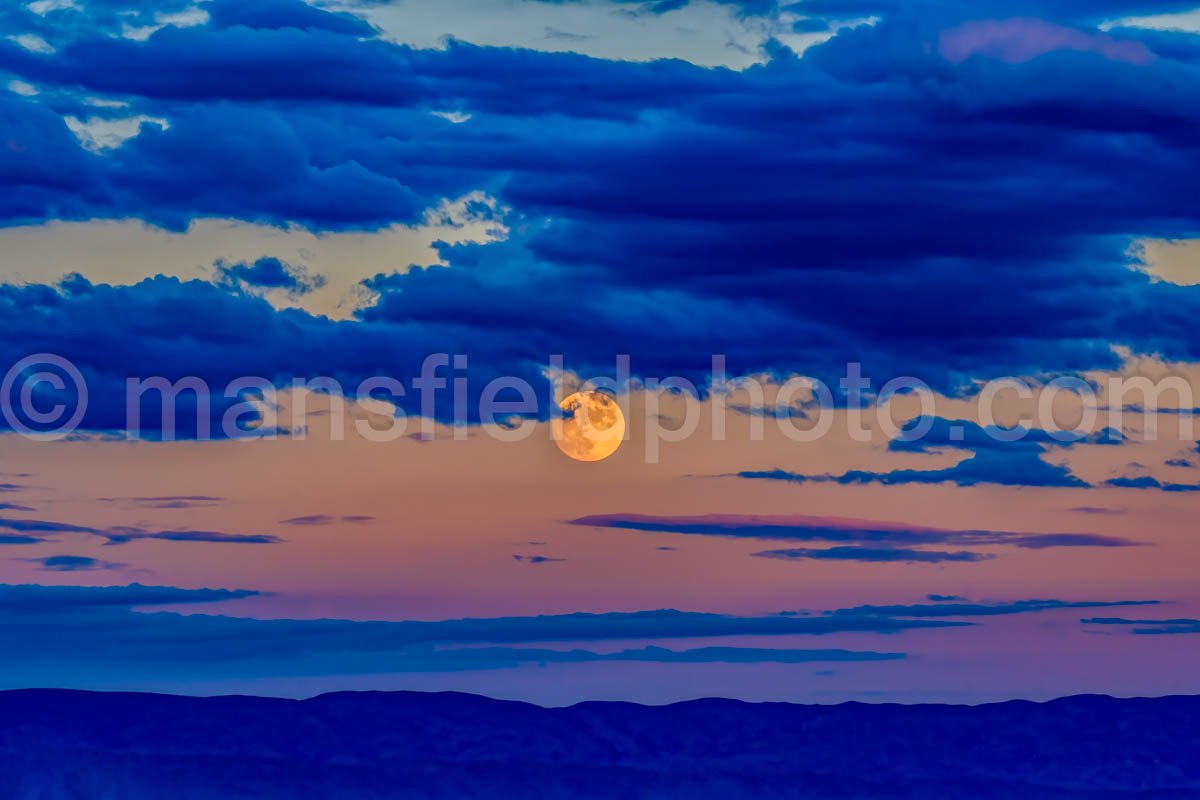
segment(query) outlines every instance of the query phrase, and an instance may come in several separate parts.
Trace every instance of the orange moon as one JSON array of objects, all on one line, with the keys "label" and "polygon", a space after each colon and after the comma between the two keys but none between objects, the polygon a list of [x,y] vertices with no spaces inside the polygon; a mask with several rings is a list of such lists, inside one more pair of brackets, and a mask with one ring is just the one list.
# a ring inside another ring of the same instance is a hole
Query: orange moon
[{"label": "orange moon", "polygon": [[589,462],[600,461],[612,455],[618,448],[623,440],[625,429],[625,418],[616,400],[608,394],[594,391],[581,391],[566,397],[560,404],[563,417],[552,420],[552,431],[558,447],[568,456],[575,460]]}]

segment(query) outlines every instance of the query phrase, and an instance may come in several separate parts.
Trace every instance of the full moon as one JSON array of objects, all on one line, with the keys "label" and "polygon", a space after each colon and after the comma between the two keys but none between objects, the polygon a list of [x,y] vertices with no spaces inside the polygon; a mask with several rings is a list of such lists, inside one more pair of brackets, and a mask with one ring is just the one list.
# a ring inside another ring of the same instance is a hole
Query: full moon
[{"label": "full moon", "polygon": [[625,430],[625,422],[623,414],[615,399],[604,393],[593,391],[575,392],[559,403],[563,413],[562,418],[552,420],[552,432],[559,448],[572,459],[589,462],[602,460],[613,454],[621,444]]}]

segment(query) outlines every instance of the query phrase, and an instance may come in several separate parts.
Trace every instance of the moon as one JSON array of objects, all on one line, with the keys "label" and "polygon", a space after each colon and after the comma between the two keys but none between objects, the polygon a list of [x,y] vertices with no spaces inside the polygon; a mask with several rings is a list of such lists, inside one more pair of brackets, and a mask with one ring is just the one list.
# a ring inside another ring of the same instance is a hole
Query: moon
[{"label": "moon", "polygon": [[607,394],[595,391],[581,391],[566,397],[560,404],[563,416],[552,420],[552,432],[559,448],[569,457],[575,460],[589,462],[600,461],[612,455],[618,448],[623,440],[625,429],[625,421],[622,411],[614,398]]}]

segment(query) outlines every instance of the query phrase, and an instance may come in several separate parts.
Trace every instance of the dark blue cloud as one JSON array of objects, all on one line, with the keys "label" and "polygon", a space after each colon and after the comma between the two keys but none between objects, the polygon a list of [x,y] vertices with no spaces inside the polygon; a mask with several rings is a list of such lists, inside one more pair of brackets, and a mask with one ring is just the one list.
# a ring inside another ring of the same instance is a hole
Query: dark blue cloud
[{"label": "dark blue cloud", "polygon": [[50,681],[66,685],[174,676],[180,680],[241,677],[496,669],[526,664],[637,661],[668,663],[787,663],[895,660],[903,653],[822,649],[714,647],[674,650],[653,646],[607,652],[507,646],[535,642],[702,638],[751,635],[823,634],[844,631],[888,633],[917,628],[954,627],[964,623],[939,620],[894,620],[877,616],[812,618],[784,614],[749,617],[669,611],[448,620],[431,622],[359,622],[340,620],[278,620],[161,612],[149,613],[157,606],[227,602],[255,595],[252,591],[133,586],[121,587],[0,586],[0,635],[22,655],[19,671],[5,673],[8,686]]},{"label": "dark blue cloud", "polygon": [[313,515],[307,515],[290,518],[280,521],[280,524],[299,526],[316,526],[332,524],[335,520],[333,516],[325,514],[315,514]]},{"label": "dark blue cloud", "polygon": [[335,516],[330,514],[311,514],[281,520],[280,524],[295,526],[323,526],[333,524],[339,521],[358,524],[368,523],[374,521],[374,517],[360,514]]},{"label": "dark blue cloud", "polygon": [[111,562],[90,557],[70,555],[56,555],[47,557],[24,560],[34,563],[39,564],[42,570],[57,572],[69,572],[123,569],[126,565],[121,563]]},{"label": "dark blue cloud", "polygon": [[516,647],[544,642],[588,642],[789,635],[818,635],[845,632],[892,634],[907,630],[969,627],[971,617],[1040,612],[1055,609],[1130,605],[1122,602],[1019,601],[1008,603],[948,603],[861,607],[814,613],[794,612],[749,617],[668,610],[432,621],[374,622],[263,619],[154,611],[156,607],[190,604],[224,604],[255,595],[253,591],[132,586],[120,587],[0,586],[0,635],[22,655],[19,672],[6,673],[8,683],[53,681],[64,685],[174,676],[179,680],[506,668],[524,664],[641,661],[669,663],[787,663],[894,660],[905,656],[896,652],[718,646],[676,650],[650,644],[609,652]]},{"label": "dark blue cloud", "polygon": [[626,514],[608,514],[582,517],[569,521],[574,525],[658,533],[804,542],[832,542],[846,545],[896,547],[915,547],[931,545],[984,546],[1010,546],[1025,549],[1042,549],[1060,547],[1121,547],[1138,546],[1137,542],[1121,538],[1090,533],[1026,533],[1002,531],[941,529],[887,522],[822,517],[733,515],[688,516],[661,516]]},{"label": "dark blue cloud", "polygon": [[977,562],[995,558],[994,554],[986,554],[969,551],[940,551],[893,547],[842,546],[822,549],[802,548],[771,550],[753,553],[757,557],[784,560],[831,560],[873,563],[909,563]]},{"label": "dark blue cloud", "polygon": [[483,668],[496,666],[496,659],[508,657],[515,666],[521,663],[577,663],[607,661],[632,661],[670,663],[789,663],[889,661],[906,658],[905,653],[827,649],[788,649],[741,647],[706,647],[680,651],[651,646],[643,648],[604,653],[582,650],[561,651],[526,648],[477,648],[437,651],[444,662],[453,663],[456,658],[478,659],[473,665],[471,659],[462,668]]},{"label": "dark blue cloud", "polygon": [[954,601],[939,601],[929,604],[897,605],[867,605],[827,612],[832,616],[848,615],[853,617],[876,614],[891,618],[945,618],[1008,615],[1067,609],[1107,607],[1156,605],[1160,601],[1065,601],[1053,599],[1032,599],[1007,602],[983,603],[960,600]]},{"label": "dark blue cloud", "polygon": [[24,614],[39,612],[77,611],[96,608],[129,610],[141,607],[217,602],[240,599],[257,595],[257,591],[201,588],[197,589],[186,589],[174,587],[150,586],[134,583],[126,586],[95,587],[23,585],[0,585],[0,611],[7,613]]},{"label": "dark blue cloud", "polygon": [[[797,483],[832,482],[844,484],[879,483],[887,485],[952,483],[961,486],[987,484],[1044,487],[1087,487],[1091,485],[1072,474],[1066,466],[1050,463],[1042,458],[1054,447],[1067,447],[1081,443],[1118,446],[1124,439],[1123,435],[1109,428],[1086,434],[1052,434],[1042,429],[985,427],[969,421],[933,418],[913,421],[901,436],[889,442],[889,450],[901,452],[937,453],[949,449],[968,450],[973,454],[951,467],[931,469],[901,469],[884,472],[853,470],[837,475],[796,473],[780,469],[744,471],[737,474],[741,478],[785,481]],[[1123,485],[1109,481],[1108,485]]]},{"label": "dark blue cloud", "polygon": [[0,530],[8,530],[35,537],[32,541],[41,541],[40,534],[88,534],[103,538],[106,545],[116,545],[138,540],[148,540],[248,544],[277,544],[284,540],[271,535],[257,534],[236,534],[213,531],[187,530],[150,530],[133,526],[118,526],[102,528],[38,519],[0,517]]},{"label": "dark blue cloud", "polygon": [[141,496],[121,498],[99,498],[101,502],[112,503],[127,503],[139,508],[156,509],[168,509],[179,510],[204,507],[212,507],[224,503],[224,498],[206,495],[167,495],[165,496]]},{"label": "dark blue cloud", "polygon": [[1057,445],[1066,446],[1081,444],[1119,445],[1126,437],[1118,431],[1108,428],[1092,432],[1077,433],[1069,431],[1055,433],[1039,428],[1019,427],[983,426],[969,420],[951,420],[939,417],[921,417],[906,423],[899,436],[889,442],[888,449],[897,452],[936,452],[949,448],[977,451],[986,450],[1010,451],[1025,448],[1043,453],[1046,447]]},{"label": "dark blue cloud", "polygon": [[37,544],[45,541],[38,537],[21,534],[14,534],[0,533],[0,545],[20,545]]},{"label": "dark blue cloud", "polygon": [[[211,435],[220,435],[222,416],[241,399],[224,396],[225,386],[237,377],[260,376],[286,386],[295,377],[307,379],[323,375],[338,379],[350,393],[364,377],[376,375],[398,376],[410,389],[404,400],[412,412],[420,412],[419,395],[411,386],[427,354],[442,352],[468,355],[476,390],[496,376],[514,374],[550,395],[539,361],[525,358],[504,338],[477,336],[471,328],[453,324],[381,321],[377,323],[337,322],[295,310],[275,311],[265,300],[245,293],[230,294],[210,283],[159,277],[126,287],[96,284],[75,275],[56,287],[0,285],[0,363],[14,363],[34,350],[59,354],[77,364],[90,390],[85,427],[118,431],[127,428],[126,379],[159,376],[173,382],[191,375],[202,376],[210,387]],[[177,437],[197,435],[197,394],[186,390],[175,399]],[[147,390],[139,402],[142,434],[151,436],[163,426],[162,394]],[[42,383],[34,394],[37,403],[74,405],[75,396],[59,396]],[[436,393],[436,412],[445,419],[454,415],[450,392],[443,390]],[[137,319],[136,328],[124,323]]]},{"label": "dark blue cloud", "polygon": [[735,647],[708,647],[680,650],[651,646],[610,652],[598,652],[584,649],[556,650],[541,648],[466,647],[462,648],[411,648],[393,656],[388,669],[392,672],[437,672],[515,668],[523,665],[572,664],[603,662],[633,662],[689,664],[734,663],[740,664],[759,663],[795,664],[799,663],[892,661],[906,658],[905,653],[830,649],[810,649]]},{"label": "dark blue cloud", "polygon": [[539,555],[528,555],[514,554],[511,558],[520,563],[525,563],[535,565],[548,563],[563,562],[568,559]]},{"label": "dark blue cloud", "polygon": [[54,521],[37,519],[0,517],[0,528],[27,533],[93,533],[96,529],[90,527]]},{"label": "dark blue cloud", "polygon": [[216,266],[219,285],[237,290],[251,291],[258,290],[279,290],[292,297],[299,297],[325,285],[327,279],[321,275],[310,275],[304,267],[289,264],[272,257],[262,257],[251,263],[234,263],[218,262]]},{"label": "dark blue cloud", "polygon": [[[1200,289],[1157,282],[1128,263],[1133,238],[1195,236],[1194,128],[1200,121],[1200,43],[1131,31],[1112,34],[1156,57],[1138,64],[1081,49],[1050,52],[1013,64],[984,50],[956,64],[939,53],[940,36],[968,15],[1035,13],[1077,27],[1101,14],[1171,10],[1176,3],[1046,3],[920,5],[920,13],[879,3],[828,3],[813,16],[883,14],[881,23],[846,30],[799,58],[776,46],[769,62],[740,73],[673,62],[630,63],[457,44],[438,51],[413,50],[373,38],[357,21],[278,1],[255,9],[218,3],[208,25],[162,29],[143,43],[107,35],[106,22],[53,35],[56,53],[40,55],[0,39],[0,70],[47,89],[35,99],[0,95],[7,147],[0,148],[1,218],[11,223],[57,218],[134,217],[179,229],[198,214],[339,230],[417,221],[442,198],[482,188],[511,210],[507,243],[441,247],[448,269],[416,269],[371,280],[380,299],[354,322],[336,323],[270,307],[201,282],[148,281],[135,287],[5,287],[2,357],[45,349],[68,356],[99,383],[88,427],[122,427],[110,389],[130,374],[201,375],[215,382],[230,375],[408,374],[428,351],[469,353],[481,378],[514,373],[540,385],[540,367],[552,352],[583,373],[610,369],[615,352],[630,353],[636,374],[701,376],[714,352],[727,354],[731,372],[806,373],[833,382],[852,358],[880,379],[913,374],[948,392],[975,378],[1113,367],[1115,343],[1180,361],[1200,357]],[[166,118],[110,153],[83,150],[62,121],[84,92],[127,99],[129,111]],[[1038,486],[1079,485],[1066,471],[1042,462],[1030,448],[984,450],[946,474],[895,474],[895,481],[1014,482],[1019,474]],[[451,108],[473,115],[457,126],[428,113]],[[15,12],[5,25],[44,24]]]},{"label": "dark blue cloud", "polygon": [[1008,452],[995,450],[980,452],[951,467],[931,470],[901,469],[885,472],[851,470],[839,475],[807,475],[778,469],[739,472],[739,477],[750,479],[780,480],[799,483],[812,482],[833,482],[845,484],[878,483],[886,485],[951,483],[961,486],[973,486],[984,484],[1049,487],[1085,487],[1089,485],[1072,475],[1067,468],[1043,461],[1035,450],[1023,448]]},{"label": "dark blue cloud", "polygon": [[169,530],[149,531],[136,528],[114,528],[94,532],[104,537],[107,545],[118,545],[137,540],[154,540],[176,542],[225,543],[229,544],[277,544],[285,541],[273,535],[259,534],[236,534],[214,531],[190,530]]},{"label": "dark blue cloud", "polygon": [[1107,480],[1104,485],[1122,488],[1159,490],[1169,492],[1191,492],[1200,491],[1200,485],[1164,482],[1150,476],[1136,476],[1132,477],[1120,477]]},{"label": "dark blue cloud", "polygon": [[1082,618],[1081,623],[1087,625],[1103,625],[1123,627],[1133,634],[1144,635],[1164,635],[1200,633],[1200,620],[1184,618],[1174,619],[1145,619],[1101,618]]}]

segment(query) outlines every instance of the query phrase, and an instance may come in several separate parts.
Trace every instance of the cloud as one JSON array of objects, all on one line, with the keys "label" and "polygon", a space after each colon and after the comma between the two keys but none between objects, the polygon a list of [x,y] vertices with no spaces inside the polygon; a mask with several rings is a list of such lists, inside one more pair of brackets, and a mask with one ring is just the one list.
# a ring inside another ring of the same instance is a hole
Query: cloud
[{"label": "cloud", "polygon": [[[662,640],[757,636],[819,635],[846,632],[893,634],[909,630],[968,626],[971,617],[1038,612],[1055,609],[1134,605],[1130,602],[1077,602],[1042,600],[989,603],[947,603],[860,607],[825,611],[746,616],[663,610],[427,621],[369,622],[325,619],[309,620],[262,619],[155,610],[176,605],[232,603],[257,594],[249,590],[187,589],[135,585],[98,587],[0,585],[0,636],[23,657],[5,677],[8,686],[33,681],[92,686],[171,675],[181,682],[197,679],[494,669],[526,664],[637,661],[667,663],[780,663],[890,661],[905,657],[901,652],[723,646],[668,649],[657,643]],[[641,640],[647,643],[606,652],[603,648],[554,649],[538,643],[619,641],[623,643]]]},{"label": "cloud", "polygon": [[1170,492],[1191,492],[1200,491],[1200,485],[1164,482],[1150,476],[1127,476],[1106,480],[1105,485],[1119,488],[1142,489],[1149,489]]},{"label": "cloud", "polygon": [[209,603],[241,599],[258,595],[257,591],[201,588],[197,589],[145,585],[135,583],[125,586],[100,587],[23,585],[0,584],[0,613],[25,614],[38,611],[53,612],[68,612],[90,609],[131,610],[137,608],[154,606]]},{"label": "cloud", "polygon": [[107,545],[118,545],[137,540],[155,540],[177,542],[195,542],[241,544],[281,544],[284,540],[276,536],[263,534],[235,534],[213,531],[185,530],[147,531],[136,528],[113,528],[93,532],[107,539]]},{"label": "cloud", "polygon": [[6,534],[0,533],[0,545],[17,545],[36,544],[45,541],[39,537],[17,534]]},{"label": "cloud", "polygon": [[0,635],[23,655],[19,665],[5,674],[5,685],[26,685],[31,681],[90,686],[170,675],[181,681],[203,678],[452,671],[507,668],[524,664],[635,661],[667,663],[800,663],[830,661],[884,661],[904,658],[903,653],[828,649],[709,647],[676,650],[654,645],[608,652],[515,647],[519,643],[724,637],[751,635],[821,634],[842,631],[893,632],[916,628],[953,627],[963,623],[936,620],[892,620],[879,617],[807,618],[791,615],[744,617],[665,610],[644,612],[396,622],[360,622],[341,620],[276,620],[153,611],[154,607],[231,602],[257,593],[243,590],[182,589],[133,585],[121,587],[0,586]]},{"label": "cloud", "polygon": [[568,559],[539,555],[524,555],[514,554],[512,557],[515,561],[534,565],[548,563],[563,562]]},{"label": "cloud", "polygon": [[314,514],[289,518],[280,521],[280,524],[296,526],[321,526],[330,524],[334,522],[335,518],[326,514]]},{"label": "cloud", "polygon": [[932,551],[898,547],[876,547],[842,546],[823,549],[808,548],[771,550],[753,553],[757,557],[784,560],[836,560],[875,563],[931,563],[954,562],[975,562],[993,559],[995,555],[964,551]]},{"label": "cloud", "polygon": [[292,299],[298,298],[324,286],[327,280],[323,275],[311,275],[303,265],[291,265],[272,257],[262,257],[251,263],[229,263],[219,260],[216,265],[216,284],[225,288],[261,295],[277,291]]},{"label": "cloud", "polygon": [[526,648],[461,648],[417,651],[407,654],[398,671],[438,671],[503,668],[531,664],[615,662],[635,662],[689,664],[710,663],[771,663],[790,664],[822,662],[864,662],[900,660],[906,657],[905,653],[827,649],[794,649],[739,647],[706,647],[679,651],[652,646],[641,648],[601,653],[583,649],[557,650]]},{"label": "cloud", "polygon": [[847,615],[853,617],[865,615],[880,615],[890,618],[943,618],[1009,615],[1068,609],[1110,607],[1157,605],[1160,601],[1152,600],[1097,601],[1065,601],[1053,599],[1029,599],[1007,602],[997,602],[991,603],[959,601],[940,601],[930,604],[894,605],[867,605],[826,612],[833,616]]},{"label": "cloud", "polygon": [[225,498],[205,495],[171,495],[167,496],[141,496],[121,498],[100,498],[100,502],[126,502],[141,508],[164,510],[168,509],[175,510],[217,506],[224,502]]},{"label": "cloud", "polygon": [[1082,618],[1081,623],[1087,625],[1106,625],[1127,627],[1131,633],[1141,635],[1164,635],[1200,633],[1200,620],[1183,618],[1179,619],[1142,619],[1100,618]]},{"label": "cloud", "polygon": [[1136,547],[1138,542],[1118,537],[1088,533],[1026,533],[999,531],[942,529],[898,523],[846,518],[794,515],[778,516],[744,515],[659,516],[631,514],[605,514],[587,516],[568,521],[574,525],[648,532],[750,539],[808,542],[822,541],[850,545],[867,545],[891,547],[914,547],[928,545],[1010,546],[1025,549],[1041,549],[1061,547]]},{"label": "cloud", "polygon": [[213,531],[183,530],[148,530],[134,526],[119,526],[100,528],[47,520],[0,517],[0,529],[6,529],[25,534],[77,533],[94,535],[106,539],[106,544],[113,545],[148,539],[167,541],[257,544],[268,544],[279,543],[284,540],[272,535],[256,534],[236,534]]},{"label": "cloud", "polygon": [[362,524],[374,521],[374,517],[360,514],[335,516],[327,514],[314,514],[294,517],[280,521],[280,524],[295,526],[323,526],[333,524],[339,521],[357,524]]},{"label": "cloud", "polygon": [[0,503],[0,510],[31,512],[36,510],[30,507],[18,504],[10,503]]},{"label": "cloud", "polygon": [[47,520],[23,518],[12,518],[0,517],[0,528],[27,533],[95,533],[96,529],[90,527]]},{"label": "cloud", "polygon": [[23,559],[29,562],[39,564],[42,570],[57,572],[68,572],[124,569],[126,565],[121,563],[111,562],[88,557],[71,555],[56,555],[40,558]]},{"label": "cloud", "polygon": [[969,421],[938,418],[922,418],[910,422],[901,436],[888,442],[891,451],[929,453],[951,449],[967,451],[970,455],[951,467],[924,470],[901,469],[884,472],[853,470],[838,475],[793,473],[782,469],[747,471],[736,473],[743,478],[805,483],[828,483],[851,484],[876,483],[887,485],[952,483],[959,486],[996,485],[1048,487],[1090,487],[1088,483],[1073,475],[1067,467],[1045,461],[1042,457],[1054,448],[1067,448],[1080,443],[1107,445],[1118,445],[1124,438],[1119,432],[1105,429],[1086,435],[1060,437],[1040,429],[985,427]]},{"label": "cloud", "polygon": [[[140,219],[178,231],[200,216],[323,230],[365,231],[418,222],[444,199],[485,188],[505,211],[506,241],[440,245],[437,266],[404,264],[363,284],[372,301],[352,320],[338,323],[202,282],[160,278],[121,288],[76,281],[1,287],[0,363],[41,350],[72,359],[94,387],[84,427],[118,431],[124,423],[123,379],[134,374],[198,375],[220,387],[239,375],[410,375],[430,351],[470,355],[474,386],[508,373],[545,389],[541,368],[552,351],[581,373],[611,370],[613,353],[630,353],[636,374],[703,379],[712,353],[726,353],[734,374],[808,372],[832,385],[851,359],[876,376],[914,375],[951,395],[995,375],[1073,372],[1116,366],[1115,344],[1182,362],[1200,357],[1200,288],[1160,282],[1129,264],[1133,240],[1193,237],[1192,135],[1200,118],[1200,44],[1152,32],[1096,32],[1101,12],[1134,15],[1167,7],[1122,3],[921,4],[919,14],[895,3],[824,2],[805,14],[834,20],[880,15],[877,24],[846,27],[802,56],[772,46],[769,61],[739,72],[672,61],[635,62],[454,43],[434,49],[401,46],[366,33],[361,21],[282,1],[256,11],[219,4],[200,25],[163,27],[139,42],[112,33],[168,12],[88,7],[86,23],[66,25],[19,10],[2,22],[42,37],[54,51],[37,53],[0,39],[0,71],[43,90],[38,96],[0,95],[6,135],[0,158],[12,190],[0,199],[0,220],[20,225],[52,219]],[[1034,448],[982,450],[948,471],[836,476],[849,482],[1080,485],[1065,469],[1043,462]],[[88,96],[127,101],[119,116],[165,118],[103,154],[82,147],[63,117],[87,118]],[[1048,19],[962,28],[969,17],[1038,14]],[[959,31],[958,53],[976,53],[955,65],[936,46],[946,30]],[[430,113],[448,107],[472,118],[456,126]]]}]

